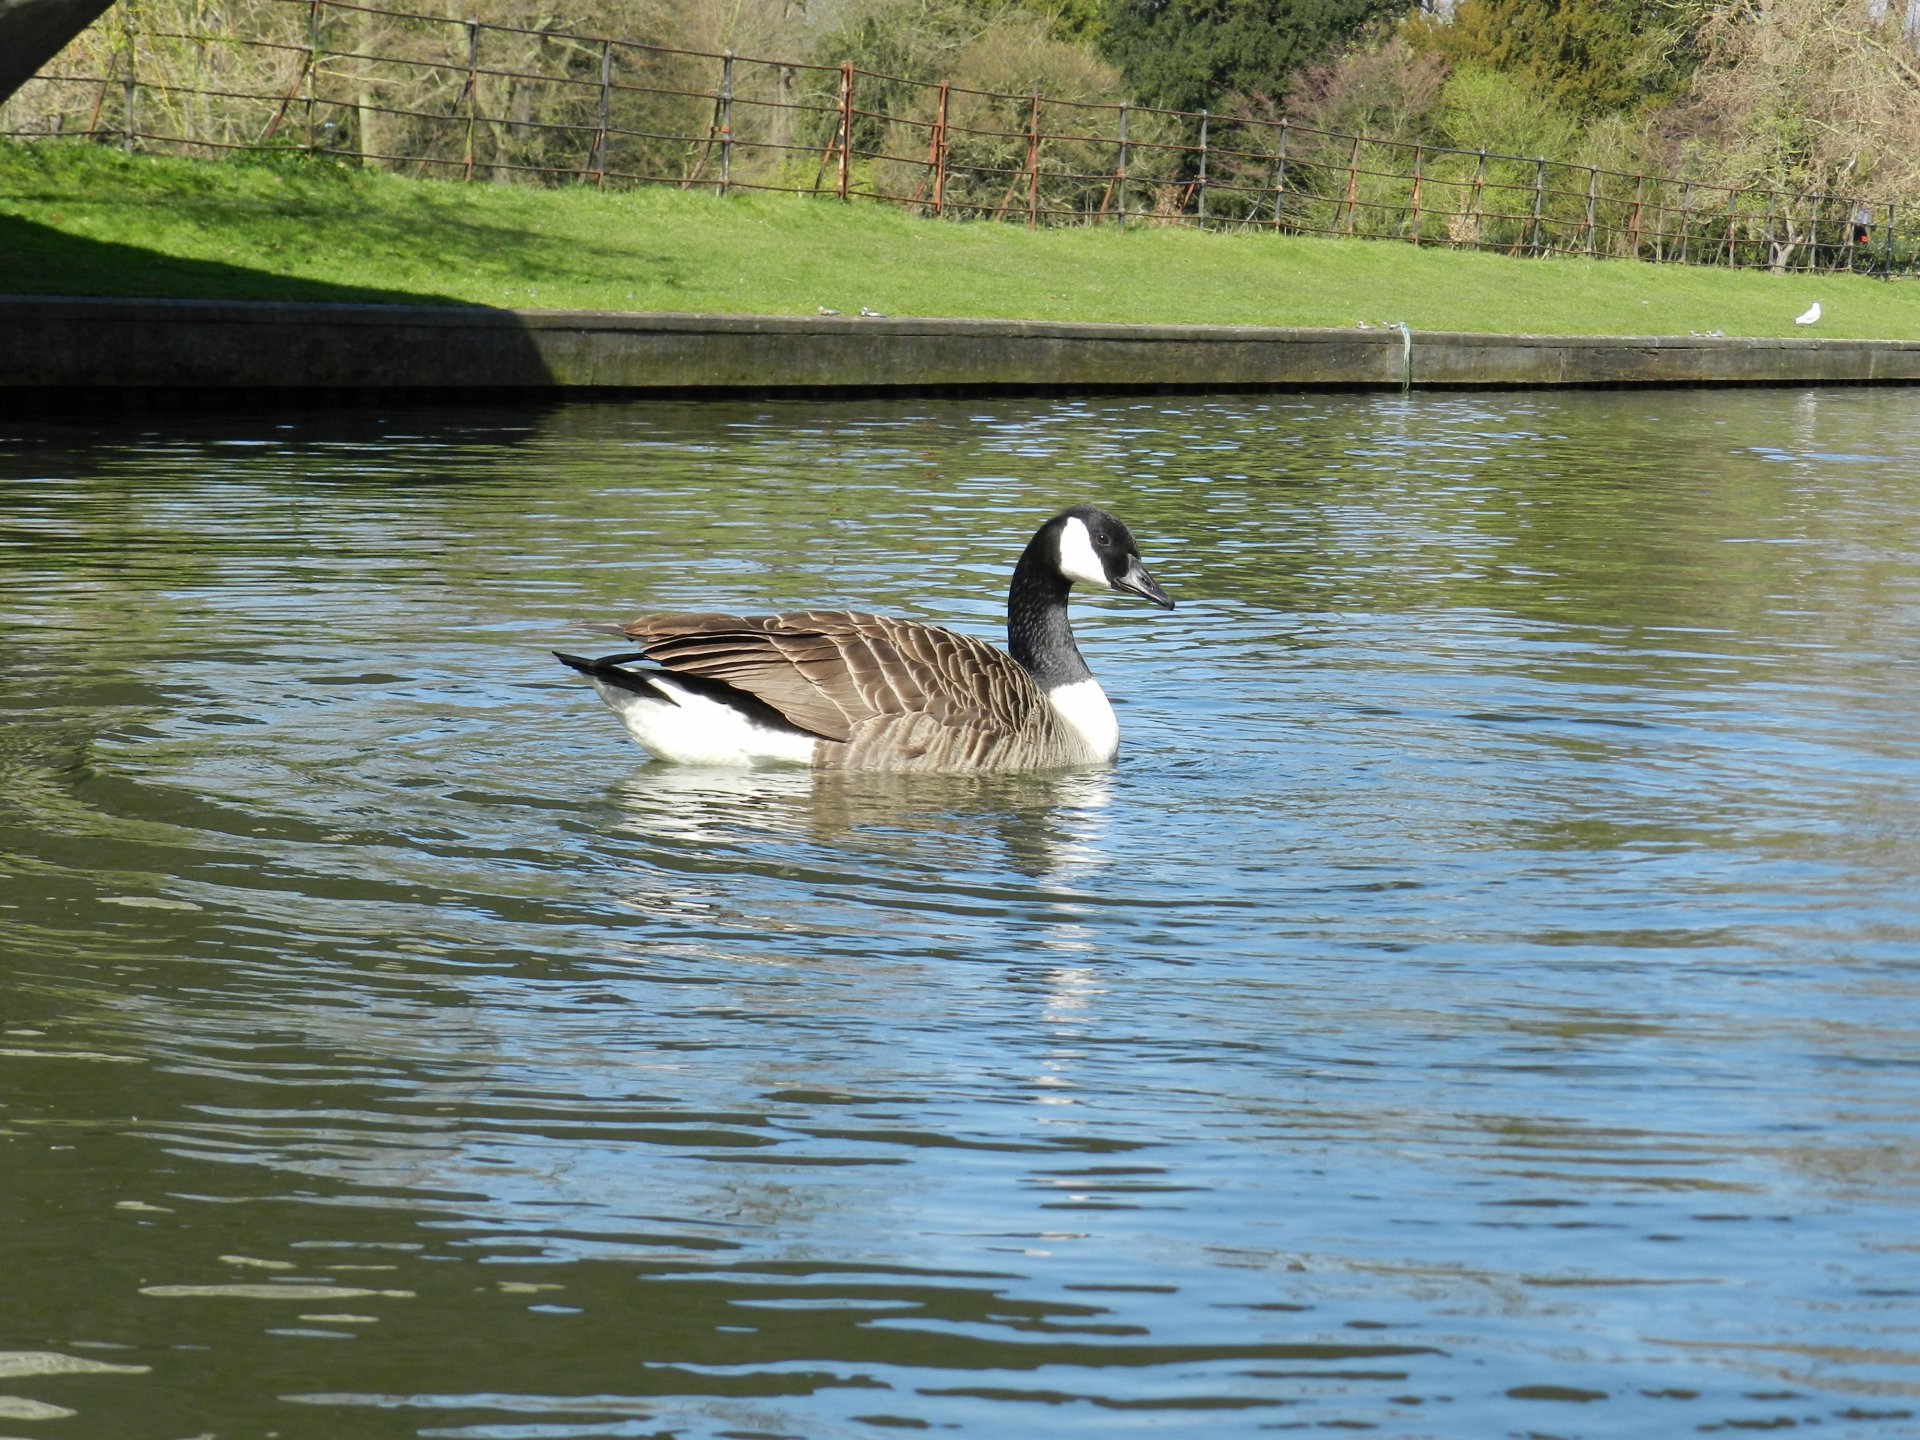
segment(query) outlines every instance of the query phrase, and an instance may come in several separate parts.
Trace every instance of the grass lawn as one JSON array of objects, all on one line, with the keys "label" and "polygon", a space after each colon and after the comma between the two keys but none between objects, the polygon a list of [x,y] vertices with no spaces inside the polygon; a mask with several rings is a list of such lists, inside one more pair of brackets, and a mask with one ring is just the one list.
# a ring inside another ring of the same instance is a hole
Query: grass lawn
[{"label": "grass lawn", "polygon": [[[546,309],[811,314],[821,305],[853,314],[863,305],[894,315],[1123,322],[1343,327],[1404,321],[1416,329],[1548,334],[1689,334],[1920,339],[1920,283],[1841,276],[1785,276],[1621,261],[1527,260],[1382,243],[1146,227],[1028,231],[1014,224],[938,222],[871,205],[736,193],[724,198],[662,187],[621,193],[416,181],[292,157],[278,163],[207,163],[135,155],[77,143],[0,146],[0,292],[31,294],[383,301]],[[1791,323],[1816,298],[1826,313],[1810,332]]]}]

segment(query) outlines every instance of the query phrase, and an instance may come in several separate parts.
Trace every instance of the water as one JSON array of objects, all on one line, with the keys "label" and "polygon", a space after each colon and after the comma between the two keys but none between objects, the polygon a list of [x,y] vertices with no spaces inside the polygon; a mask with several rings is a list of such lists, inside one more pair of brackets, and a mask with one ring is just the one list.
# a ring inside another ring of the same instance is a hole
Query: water
[{"label": "water", "polygon": [[[1906,391],[656,404],[0,426],[0,1216],[0,1428],[14,1436],[1115,1436],[1371,1428],[1392,1436],[1638,1436],[1799,1427],[1838,1437],[1920,1433],[1920,416]],[[1083,646],[1118,704],[1124,754],[1111,774],[973,779],[700,773],[650,765],[548,647],[582,647],[578,622],[652,609],[861,605],[995,633],[1008,565],[1039,518],[1084,498],[1125,517],[1178,610],[1103,597],[1077,606]]]}]

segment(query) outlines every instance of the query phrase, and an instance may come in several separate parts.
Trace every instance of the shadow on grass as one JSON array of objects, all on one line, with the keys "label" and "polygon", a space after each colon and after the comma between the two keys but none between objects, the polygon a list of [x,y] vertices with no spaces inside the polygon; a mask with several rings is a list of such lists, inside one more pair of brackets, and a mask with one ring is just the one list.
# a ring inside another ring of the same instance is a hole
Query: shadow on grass
[{"label": "shadow on grass", "polygon": [[89,408],[106,398],[143,409],[153,403],[334,405],[378,394],[431,403],[550,399],[555,378],[523,322],[512,312],[431,293],[299,278],[220,261],[181,258],[122,243],[92,240],[16,216],[0,216],[0,411]]},{"label": "shadow on grass", "polygon": [[177,257],[131,245],[90,239],[13,215],[0,214],[0,293],[35,296],[293,301],[313,303],[370,303],[480,307],[443,295],[307,279],[223,262]]}]

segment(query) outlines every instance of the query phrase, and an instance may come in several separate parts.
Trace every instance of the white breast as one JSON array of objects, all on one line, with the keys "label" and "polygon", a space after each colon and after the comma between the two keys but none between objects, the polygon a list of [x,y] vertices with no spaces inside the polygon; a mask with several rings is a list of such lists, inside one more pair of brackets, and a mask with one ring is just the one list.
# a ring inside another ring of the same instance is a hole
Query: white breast
[{"label": "white breast", "polygon": [[1119,741],[1118,724],[1110,703],[1096,680],[1092,677],[1047,691],[1046,699],[1067,726],[1085,744],[1088,761],[1111,762],[1117,754]]}]

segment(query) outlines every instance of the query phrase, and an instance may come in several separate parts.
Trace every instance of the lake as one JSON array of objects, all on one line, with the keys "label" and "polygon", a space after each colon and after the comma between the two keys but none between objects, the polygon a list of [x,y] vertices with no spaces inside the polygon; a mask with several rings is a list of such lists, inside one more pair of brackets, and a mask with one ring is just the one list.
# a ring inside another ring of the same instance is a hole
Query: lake
[{"label": "lake", "polygon": [[[1669,1435],[1804,1427],[1825,1436],[1913,1435],[1920,1419],[1920,408],[1906,389],[754,401],[0,422],[0,1216],[0,1431],[10,1436],[747,1437],[1242,1435],[1352,1428],[1410,1437]],[[652,764],[552,649],[616,648],[580,626],[652,610],[859,607],[1000,635],[1009,567],[1041,519],[1079,500],[1119,513],[1178,609],[1084,596],[1074,616],[1124,735],[1112,771],[989,778],[704,771]]]}]

